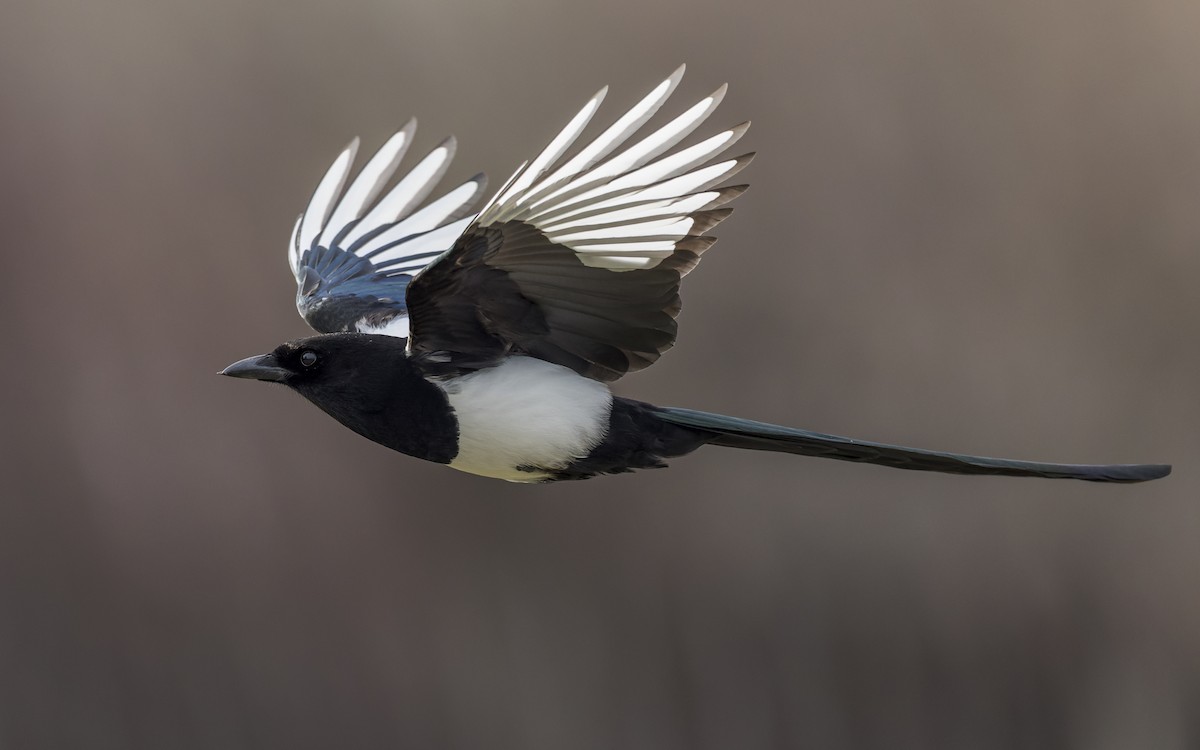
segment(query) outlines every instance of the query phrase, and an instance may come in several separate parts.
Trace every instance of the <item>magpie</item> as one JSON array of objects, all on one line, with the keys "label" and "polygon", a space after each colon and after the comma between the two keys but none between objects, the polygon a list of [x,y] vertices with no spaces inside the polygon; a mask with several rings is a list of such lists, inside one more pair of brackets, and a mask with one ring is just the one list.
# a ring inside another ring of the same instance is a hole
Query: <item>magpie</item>
[{"label": "magpie", "polygon": [[815,456],[922,471],[1077,479],[1104,482],[1139,482],[1168,475],[1167,465],[1072,465],[997,459],[885,445],[681,408],[661,407],[612,395],[608,383],[654,363],[676,341],[680,283],[716,240],[706,233],[730,215],[728,204],[747,190],[744,184],[724,186],[754,155],[722,156],[748,129],[747,121],[684,148],[677,146],[714,112],[727,89],[723,86],[649,134],[629,141],[668,99],[682,78],[683,65],[585,146],[575,147],[608,91],[601,89],[534,160],[525,163],[483,207],[475,209],[486,179],[479,174],[423,206],[455,155],[454,138],[443,141],[387,189],[415,135],[415,119],[392,136],[346,187],[359,143],[354,140],[327,170],[293,229],[287,256],[297,283],[296,308],[318,335],[282,344],[269,353],[227,366],[222,374],[284,384],[360,435],[402,453],[479,475],[517,482],[548,482],[653,468],[707,445]]}]

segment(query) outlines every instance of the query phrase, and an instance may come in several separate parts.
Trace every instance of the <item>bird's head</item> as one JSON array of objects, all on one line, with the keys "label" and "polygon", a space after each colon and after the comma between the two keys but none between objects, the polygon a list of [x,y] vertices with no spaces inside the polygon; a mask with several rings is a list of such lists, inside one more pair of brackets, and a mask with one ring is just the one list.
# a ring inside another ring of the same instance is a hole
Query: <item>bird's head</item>
[{"label": "bird's head", "polygon": [[457,426],[444,392],[425,378],[406,354],[406,339],[386,335],[355,333],[333,333],[287,342],[269,353],[235,362],[222,371],[223,375],[280,383],[291,388],[354,431],[384,445],[419,458],[445,463],[455,456]]},{"label": "bird's head", "polygon": [[344,397],[363,396],[375,388],[386,392],[393,390],[399,370],[411,369],[405,354],[406,340],[390,336],[354,333],[333,333],[295,340],[282,344],[269,353],[243,359],[228,366],[220,373],[228,376],[282,383],[315,400],[322,395],[340,394]]}]

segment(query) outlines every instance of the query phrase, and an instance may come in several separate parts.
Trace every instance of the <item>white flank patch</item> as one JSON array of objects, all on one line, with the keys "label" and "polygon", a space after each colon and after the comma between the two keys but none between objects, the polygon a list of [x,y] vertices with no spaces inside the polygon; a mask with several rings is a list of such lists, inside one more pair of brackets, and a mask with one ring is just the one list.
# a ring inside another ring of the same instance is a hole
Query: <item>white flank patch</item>
[{"label": "white flank patch", "polygon": [[402,338],[409,338],[409,319],[407,315],[400,315],[379,326],[373,326],[364,319],[358,321],[355,325],[357,331],[361,333],[387,335]]},{"label": "white flank patch", "polygon": [[[461,471],[516,482],[537,482],[550,476],[549,471],[563,468],[576,459],[585,457],[607,434],[613,397],[607,386],[579,375],[570,369],[530,357],[512,357],[499,366],[437,383],[446,393],[459,423],[458,454],[449,465]],[[521,471],[517,467],[537,467],[548,471]]]}]

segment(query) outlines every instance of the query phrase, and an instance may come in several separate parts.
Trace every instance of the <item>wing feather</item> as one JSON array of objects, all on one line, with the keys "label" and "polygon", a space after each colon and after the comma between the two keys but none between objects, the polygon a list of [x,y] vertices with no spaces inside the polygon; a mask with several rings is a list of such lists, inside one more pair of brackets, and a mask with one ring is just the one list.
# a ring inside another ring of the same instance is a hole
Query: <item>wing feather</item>
[{"label": "wing feather", "polygon": [[342,152],[329,168],[318,185],[304,213],[300,229],[299,241],[302,248],[314,244],[334,207],[334,202],[344,186],[359,145],[359,141],[356,137]]},{"label": "wing feather", "polygon": [[395,173],[400,163],[411,144],[416,128],[416,121],[413,117],[409,122],[390,138],[369,161],[360,172],[337,205],[317,241],[321,245],[330,246],[334,241],[334,233],[339,232],[361,217],[366,208],[374,201],[387,182]]},{"label": "wing feather", "polygon": [[377,238],[359,242],[372,228],[395,223],[406,217],[434,189],[449,166],[457,147],[456,139],[449,137],[436,147],[407,174],[368,212],[363,221],[346,235],[345,244],[367,257],[378,247]]},{"label": "wing feather", "polygon": [[390,137],[345,189],[358,146],[357,139],[344,149],[322,178],[305,211],[296,222],[288,247],[289,264],[297,281],[297,309],[317,332],[367,330],[403,336],[407,334],[405,292],[413,276],[449,248],[473,219],[473,209],[487,181],[479,174],[422,207],[447,170],[457,147],[452,137],[443,141],[387,190],[415,136],[415,118]]},{"label": "wing feather", "polygon": [[409,350],[432,366],[457,371],[486,367],[513,353],[538,357],[600,380],[612,380],[653,363],[675,341],[680,279],[693,268],[716,239],[705,234],[731,214],[725,205],[745,191],[746,185],[714,188],[746,166],[753,154],[713,162],[746,132],[746,122],[681,149],[676,146],[710,116],[726,93],[723,86],[644,138],[625,145],[675,90],[683,71],[680,67],[576,154],[559,165],[595,114],[606,90],[595,95],[537,157],[520,168],[448,250],[418,274],[406,291],[412,317]]},{"label": "wing feather", "polygon": [[566,198],[584,191],[596,185],[606,184],[616,177],[628,174],[679,142],[705,121],[724,97],[725,87],[723,86],[709,97],[699,102],[686,112],[654,133],[623,152],[532,203],[533,208],[550,203],[566,206]]},{"label": "wing feather", "polygon": [[657,86],[638,103],[586,147],[547,178],[541,181],[535,190],[529,190],[520,202],[526,204],[568,179],[572,178],[586,170],[608,155],[625,141],[659,110],[677,86],[686,68],[681,65],[665,80]]}]

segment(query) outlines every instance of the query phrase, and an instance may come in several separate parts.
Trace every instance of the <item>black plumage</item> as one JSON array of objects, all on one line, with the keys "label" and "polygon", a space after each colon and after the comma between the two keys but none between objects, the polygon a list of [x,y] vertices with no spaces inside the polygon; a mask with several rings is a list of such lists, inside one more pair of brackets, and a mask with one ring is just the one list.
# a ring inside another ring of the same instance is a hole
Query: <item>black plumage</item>
[{"label": "black plumage", "polygon": [[[536,228],[517,220],[495,226],[469,229],[456,243],[444,262],[433,265],[414,282],[409,294],[415,353],[448,354],[451,362],[477,367],[480,353],[530,355],[571,369],[586,377],[608,382],[650,365],[675,342],[680,306],[679,287],[682,276],[698,262],[699,254],[716,240],[710,237],[690,236],[677,242],[675,251],[655,267],[634,273],[619,273],[584,265],[574,253],[566,252]],[[699,225],[709,228],[720,220],[711,218]]]}]

